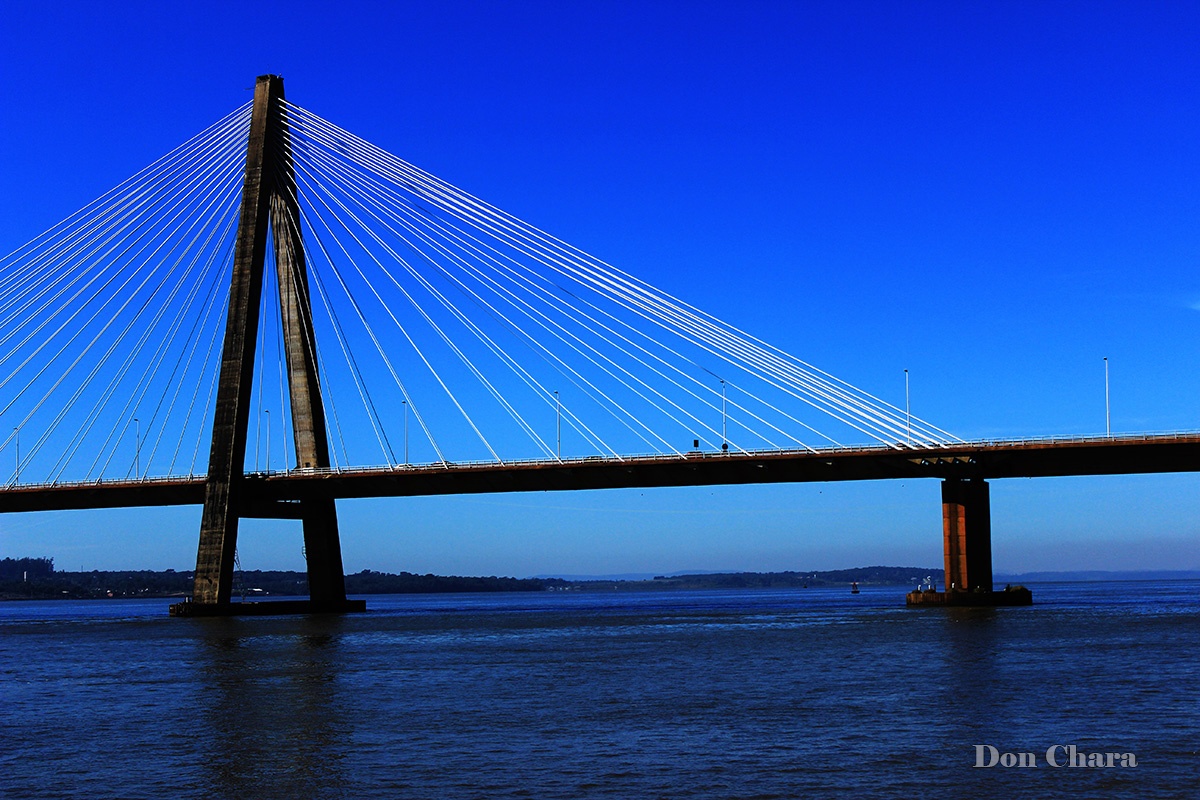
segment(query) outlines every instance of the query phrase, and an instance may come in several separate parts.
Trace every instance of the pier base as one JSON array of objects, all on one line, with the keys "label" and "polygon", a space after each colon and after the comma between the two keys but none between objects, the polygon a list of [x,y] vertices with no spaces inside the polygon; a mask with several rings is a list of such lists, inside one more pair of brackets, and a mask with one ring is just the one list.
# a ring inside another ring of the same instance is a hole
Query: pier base
[{"label": "pier base", "polygon": [[272,615],[341,613],[362,612],[366,610],[366,600],[344,600],[334,603],[316,603],[310,600],[280,600],[227,603],[202,603],[186,601],[170,605],[169,610],[170,616],[183,617],[267,616]]},{"label": "pier base", "polygon": [[1030,590],[1024,587],[1013,587],[1000,591],[913,591],[906,594],[906,605],[911,606],[997,607],[1024,606],[1032,605],[1032,595]]},{"label": "pier base", "polygon": [[991,552],[990,490],[987,482],[981,479],[951,479],[943,480],[941,490],[946,591],[918,590],[906,594],[907,606],[937,606],[982,607],[1027,606],[1032,604],[1032,593],[1025,587],[1007,587],[1002,591],[994,591]]}]

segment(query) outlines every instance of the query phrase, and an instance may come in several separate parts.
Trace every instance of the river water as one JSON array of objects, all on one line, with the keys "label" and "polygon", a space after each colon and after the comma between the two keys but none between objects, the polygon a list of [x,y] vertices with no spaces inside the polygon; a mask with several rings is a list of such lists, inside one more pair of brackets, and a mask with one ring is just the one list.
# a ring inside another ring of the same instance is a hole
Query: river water
[{"label": "river water", "polygon": [[[1033,585],[1036,606],[1010,609],[905,609],[902,589],[678,592],[388,596],[368,598],[368,613],[341,617],[171,619],[165,601],[9,602],[0,606],[0,798],[712,798],[887,797],[1194,798],[1200,779],[1200,582]],[[1078,753],[1133,753],[1137,767],[1053,767],[1046,756],[1065,766],[1072,744]],[[1022,753],[1033,754],[1035,767],[1002,767]]]}]

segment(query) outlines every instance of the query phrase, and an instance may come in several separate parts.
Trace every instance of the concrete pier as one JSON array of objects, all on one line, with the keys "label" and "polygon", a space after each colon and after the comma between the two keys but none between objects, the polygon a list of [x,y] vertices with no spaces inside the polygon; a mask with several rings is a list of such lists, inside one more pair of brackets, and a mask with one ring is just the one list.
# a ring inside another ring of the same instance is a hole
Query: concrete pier
[{"label": "concrete pier", "polygon": [[986,480],[949,478],[942,481],[942,503],[945,581],[945,591],[915,591],[908,594],[906,599],[908,606],[1019,606],[1032,604],[1032,593],[1023,587],[998,592],[994,591],[991,546],[990,491]]},{"label": "concrete pier", "polygon": [[1024,587],[1013,587],[998,591],[975,592],[953,591],[913,591],[906,594],[906,603],[910,606],[962,606],[991,607],[1024,606],[1032,605],[1032,592]]}]

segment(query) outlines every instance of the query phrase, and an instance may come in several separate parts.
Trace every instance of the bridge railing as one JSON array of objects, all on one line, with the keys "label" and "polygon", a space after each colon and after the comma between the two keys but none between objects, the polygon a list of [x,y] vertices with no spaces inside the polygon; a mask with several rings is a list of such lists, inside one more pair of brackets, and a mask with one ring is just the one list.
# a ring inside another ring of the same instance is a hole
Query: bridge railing
[{"label": "bridge railing", "polygon": [[639,454],[624,456],[592,456],[559,459],[549,458],[507,460],[502,464],[493,460],[469,460],[361,467],[340,467],[323,470],[295,469],[286,472],[271,472],[270,475],[321,472],[333,474],[376,472],[382,473],[406,470],[493,468],[500,466],[523,467],[585,464],[590,463],[641,463],[674,460],[718,460],[733,457],[748,457],[802,455],[836,455],[862,453],[910,453],[937,452],[985,447],[1014,447],[1032,443],[1064,444],[1112,441],[1160,441],[1200,439],[1199,430],[1104,435],[1052,435],[1022,438],[966,440],[950,444],[927,447],[907,446],[901,442],[892,444],[836,445],[796,448],[781,448],[741,451],[710,451],[692,450],[677,454]]},{"label": "bridge railing", "polygon": [[74,489],[99,486],[106,487],[122,485],[134,486],[149,485],[176,485],[186,482],[203,482],[208,477],[204,474],[189,473],[184,475],[149,476],[133,479],[108,479],[102,478],[79,481],[51,481],[14,483],[10,481],[0,488],[0,491],[9,490],[15,490]]},{"label": "bridge railing", "polygon": [[1200,437],[1200,429],[1175,431],[1121,433],[1111,434],[1059,435],[1050,435],[1015,438],[975,439],[929,449],[954,449],[966,447],[1015,446],[1040,443],[1055,444],[1088,443],[1110,441],[1130,442],[1137,441],[1157,441],[1188,440]]}]

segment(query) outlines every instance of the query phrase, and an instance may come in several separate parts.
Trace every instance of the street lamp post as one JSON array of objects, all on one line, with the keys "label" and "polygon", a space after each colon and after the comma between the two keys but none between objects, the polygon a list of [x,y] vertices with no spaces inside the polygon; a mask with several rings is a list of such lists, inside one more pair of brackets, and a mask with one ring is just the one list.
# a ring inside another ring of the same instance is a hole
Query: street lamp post
[{"label": "street lamp post", "polygon": [[904,368],[905,382],[906,408],[906,427],[907,442],[910,448],[912,444],[911,427],[910,385],[909,382],[909,370]]},{"label": "street lamp post", "polygon": [[556,402],[556,458],[561,461],[561,401],[559,391],[553,391]]},{"label": "street lamp post", "polygon": [[404,411],[404,432],[403,430],[404,440],[403,446],[404,452],[404,463],[407,467],[409,463],[409,446],[408,442],[409,436],[408,413],[408,405],[407,400],[402,400],[402,403]]},{"label": "street lamp post", "polygon": [[266,443],[265,466],[268,475],[270,472],[271,435],[270,416],[269,409],[263,409],[266,417]]},{"label": "street lamp post", "polygon": [[728,452],[727,422],[727,406],[726,383],[722,378],[721,382],[722,398],[722,452]]},{"label": "street lamp post", "polygon": [[1106,418],[1106,436],[1111,437],[1111,421],[1110,402],[1109,379],[1109,370],[1108,357],[1103,358],[1105,373],[1105,396]]},{"label": "street lamp post", "polygon": [[19,427],[14,427],[15,447],[15,456],[14,479],[14,484],[19,483],[20,454],[19,443]]}]

